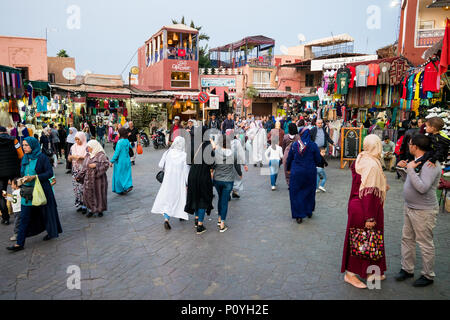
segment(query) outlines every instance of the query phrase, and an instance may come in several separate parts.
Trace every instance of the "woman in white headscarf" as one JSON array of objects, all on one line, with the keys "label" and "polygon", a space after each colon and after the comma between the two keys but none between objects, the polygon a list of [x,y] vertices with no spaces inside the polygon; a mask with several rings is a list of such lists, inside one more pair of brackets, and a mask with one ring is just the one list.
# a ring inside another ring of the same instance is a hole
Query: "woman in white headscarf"
[{"label": "woman in white headscarf", "polygon": [[77,181],[82,182],[83,184],[83,201],[89,211],[86,217],[90,218],[96,214],[100,217],[103,217],[103,212],[107,210],[107,192],[108,186],[106,172],[109,167],[109,160],[105,152],[100,143],[96,140],[90,140],[87,144],[87,149],[88,153],[83,163],[83,167],[77,176]]},{"label": "woman in white headscarf", "polygon": [[75,142],[75,136],[77,133],[78,132],[76,128],[72,127],[70,127],[69,130],[69,134],[66,139],[65,149],[66,167],[66,174],[70,174],[72,171],[72,162],[68,160],[69,155],[71,148]]},{"label": "woman in white headscarf", "polygon": [[82,166],[86,156],[86,146],[87,148],[86,139],[86,135],[82,132],[78,132],[75,136],[75,142],[72,146],[70,150],[70,154],[68,160],[72,162],[72,181],[75,198],[75,206],[77,207],[77,211],[85,214],[87,213],[87,209],[83,202],[83,185],[77,181],[76,176],[77,178],[78,173],[82,170]]},{"label": "woman in white headscarf", "polygon": [[187,183],[189,172],[189,167],[187,164],[187,155],[185,151],[185,139],[182,137],[176,137],[169,150],[164,153],[158,167],[164,170],[164,179],[156,198],[151,212],[157,214],[163,215],[165,219],[164,226],[166,230],[170,230],[171,228],[169,221],[171,217],[189,221],[188,214],[184,211],[187,197]]}]

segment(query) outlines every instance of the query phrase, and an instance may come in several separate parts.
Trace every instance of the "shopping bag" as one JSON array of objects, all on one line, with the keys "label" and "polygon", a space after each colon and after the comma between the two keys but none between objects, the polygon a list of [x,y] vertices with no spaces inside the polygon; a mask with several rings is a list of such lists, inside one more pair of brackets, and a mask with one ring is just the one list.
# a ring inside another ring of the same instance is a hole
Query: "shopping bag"
[{"label": "shopping bag", "polygon": [[32,206],[42,206],[47,204],[47,200],[43,189],[41,185],[38,177],[36,175],[35,183],[33,191],[32,204]]},{"label": "shopping bag", "polygon": [[143,149],[141,145],[139,143],[137,146],[137,154],[142,155],[143,153]]},{"label": "shopping bag", "polygon": [[351,228],[349,240],[350,240],[350,245],[351,255],[354,256],[369,260],[376,261],[383,257],[384,247],[384,242],[383,237],[381,231],[370,230],[366,229]]}]

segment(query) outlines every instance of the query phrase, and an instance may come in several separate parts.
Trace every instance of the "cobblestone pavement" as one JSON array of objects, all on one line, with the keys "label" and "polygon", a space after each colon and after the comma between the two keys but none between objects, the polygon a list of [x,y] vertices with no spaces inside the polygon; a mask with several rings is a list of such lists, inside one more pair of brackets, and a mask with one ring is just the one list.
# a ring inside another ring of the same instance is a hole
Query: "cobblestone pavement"
[{"label": "cobblestone pavement", "polygon": [[[150,210],[160,185],[155,179],[162,152],[147,148],[133,168],[134,191],[126,196],[118,196],[109,191],[109,209],[103,218],[86,218],[74,210],[70,175],[65,174],[62,165],[56,169],[57,184],[55,191],[64,232],[58,239],[47,242],[42,241],[43,234],[27,240],[26,250],[13,254],[4,249],[12,243],[8,240],[12,234],[13,226],[1,226],[0,249],[0,299],[256,299],[450,299],[450,214],[439,214],[435,235],[437,277],[434,285],[420,289],[412,288],[412,280],[397,284],[393,278],[400,269],[400,244],[402,225],[402,183],[394,178],[394,174],[388,173],[391,190],[388,194],[385,210],[385,234],[388,272],[381,290],[358,290],[345,283],[340,272],[343,245],[347,219],[347,204],[351,182],[350,171],[338,169],[339,163],[333,160],[328,170],[327,194],[318,194],[314,218],[299,225],[291,219],[288,192],[283,173],[279,179],[279,190],[272,193],[268,176],[260,176],[260,170],[252,167],[245,176],[243,198],[231,201],[228,220],[229,230],[222,234],[217,231],[216,223],[217,211],[213,212],[205,224],[208,231],[200,236],[195,234],[192,220],[188,222],[172,221],[172,231],[164,230],[162,216],[151,214]],[[67,290],[67,267],[76,264],[81,268],[81,290]],[[421,261],[419,251],[416,279],[420,273]],[[107,173],[111,182],[112,169]]]}]

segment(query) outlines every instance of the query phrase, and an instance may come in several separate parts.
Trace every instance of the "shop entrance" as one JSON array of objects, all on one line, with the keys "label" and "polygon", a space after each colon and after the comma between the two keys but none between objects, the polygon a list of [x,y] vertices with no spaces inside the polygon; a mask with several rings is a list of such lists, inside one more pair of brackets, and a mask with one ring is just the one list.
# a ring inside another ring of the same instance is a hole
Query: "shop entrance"
[{"label": "shop entrance", "polygon": [[256,116],[267,116],[272,114],[272,104],[270,103],[253,103],[252,106],[252,114]]}]

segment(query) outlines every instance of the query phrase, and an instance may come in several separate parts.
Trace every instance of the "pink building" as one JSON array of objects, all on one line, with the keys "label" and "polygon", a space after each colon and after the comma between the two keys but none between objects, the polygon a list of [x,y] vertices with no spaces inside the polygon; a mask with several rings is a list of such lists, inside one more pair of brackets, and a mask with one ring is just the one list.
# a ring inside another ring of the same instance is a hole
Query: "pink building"
[{"label": "pink building", "polygon": [[0,36],[0,65],[4,65],[16,68],[22,70],[22,73],[24,80],[40,81],[48,81],[47,51],[45,39],[17,37]]},{"label": "pink building", "polygon": [[199,84],[198,59],[199,54],[198,41],[198,30],[181,24],[175,24],[177,25],[165,26],[144,43],[146,44],[138,49],[139,83],[138,88],[142,90],[156,91],[157,90],[199,90]]}]

